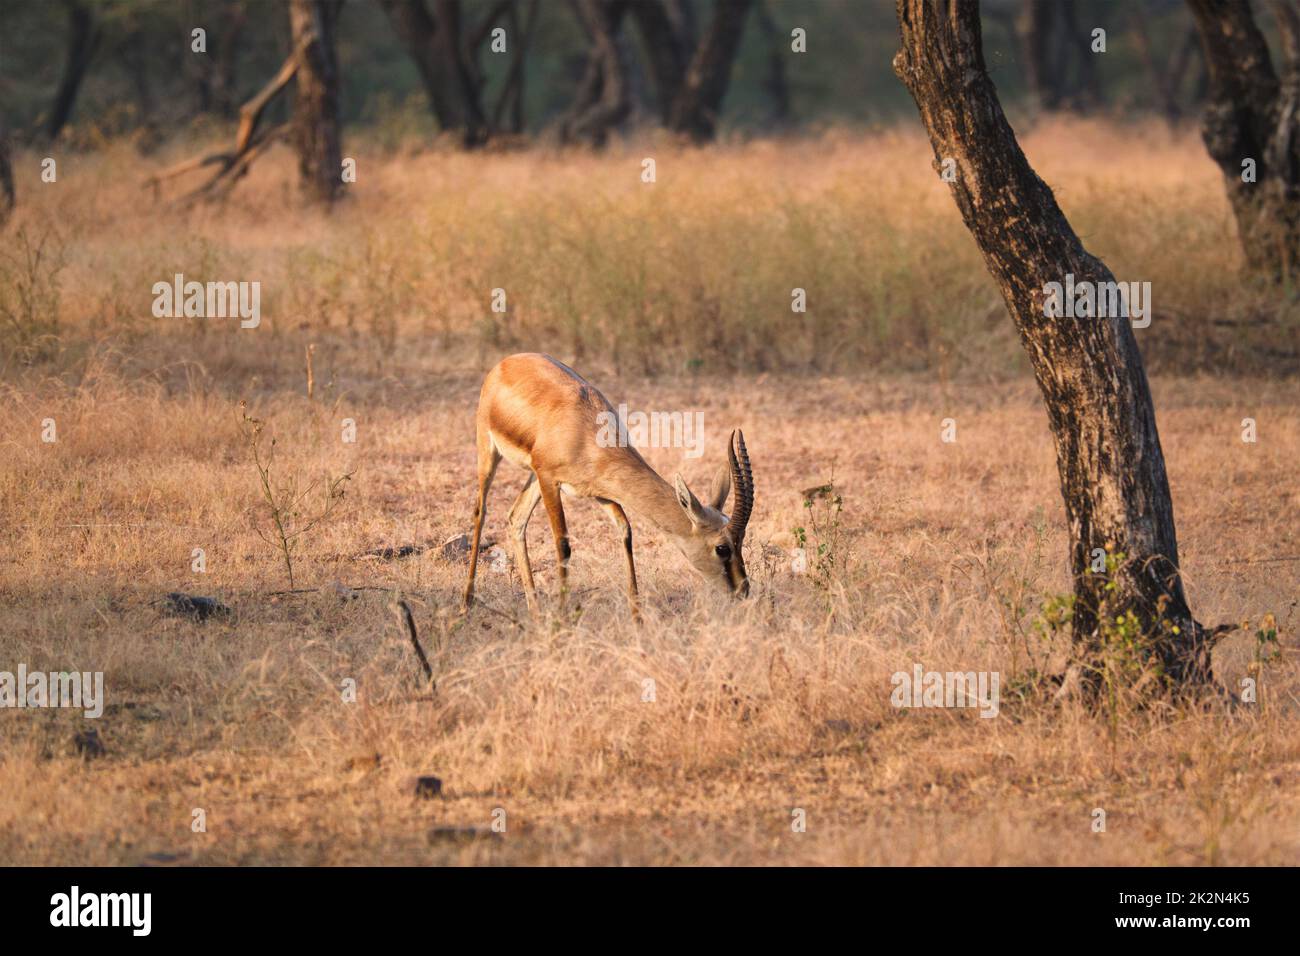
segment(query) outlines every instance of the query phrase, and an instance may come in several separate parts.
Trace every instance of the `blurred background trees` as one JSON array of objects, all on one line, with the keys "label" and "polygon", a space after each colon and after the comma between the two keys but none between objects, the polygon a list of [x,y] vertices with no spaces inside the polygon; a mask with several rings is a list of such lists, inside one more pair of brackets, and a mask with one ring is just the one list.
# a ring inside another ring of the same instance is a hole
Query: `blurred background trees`
[{"label": "blurred background trees", "polygon": [[[500,136],[550,135],[599,144],[615,131],[663,126],[700,142],[726,130],[751,133],[843,123],[874,124],[908,116],[910,104],[890,65],[899,40],[892,2],[871,0],[347,0],[338,8],[335,35],[340,125],[366,124],[386,135],[448,136],[473,147]],[[10,129],[21,141],[128,134],[150,149],[161,135],[233,118],[238,107],[266,84],[291,48],[290,0],[6,0],[0,7],[0,97]],[[1197,111],[1207,91],[1207,74],[1190,11],[1183,0],[985,0],[982,11],[988,69],[1012,115],[1056,110],[1157,113],[1173,118]],[[1277,62],[1285,62],[1273,5],[1256,1],[1255,19]],[[1091,34],[1106,29],[1106,54],[1092,53]],[[205,30],[206,52],[191,51],[191,31]],[[805,31],[806,53],[791,50],[795,29]],[[291,103],[275,105],[285,121]]]}]

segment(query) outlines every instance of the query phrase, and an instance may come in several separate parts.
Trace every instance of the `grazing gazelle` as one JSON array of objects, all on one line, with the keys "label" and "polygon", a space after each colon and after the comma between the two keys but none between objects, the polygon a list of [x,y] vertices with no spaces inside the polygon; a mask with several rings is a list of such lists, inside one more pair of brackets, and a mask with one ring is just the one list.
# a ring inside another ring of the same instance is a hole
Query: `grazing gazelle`
[{"label": "grazing gazelle", "polygon": [[[626,563],[626,588],[634,615],[639,615],[631,529],[624,507],[645,515],[679,547],[693,567],[712,583],[733,594],[746,596],[749,586],[742,555],[744,533],[753,505],[752,471],[741,432],[732,432],[728,461],[716,474],[707,505],[701,503],[678,474],[673,487],[657,474],[634,448],[623,442],[600,441],[601,422],[617,414],[601,392],[568,367],[549,356],[532,353],[508,356],[488,373],[482,387],[476,418],[478,491],[464,609],[472,603],[478,555],[489,489],[501,457],[533,471],[511,509],[508,520],[530,611],[537,612],[537,600],[526,544],[526,528],[539,499],[544,503],[555,540],[562,602],[566,593],[570,549],[560,492],[597,500],[622,534]],[[734,508],[730,518],[719,511],[734,486]]]}]

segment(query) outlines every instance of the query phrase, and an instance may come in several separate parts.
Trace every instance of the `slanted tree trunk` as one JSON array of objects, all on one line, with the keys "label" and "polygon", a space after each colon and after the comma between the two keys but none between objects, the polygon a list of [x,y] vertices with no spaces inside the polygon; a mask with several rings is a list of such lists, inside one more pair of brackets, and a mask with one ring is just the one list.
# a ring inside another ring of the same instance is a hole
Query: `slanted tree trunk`
[{"label": "slanted tree trunk", "polygon": [[[1208,151],[1222,171],[1249,270],[1281,279],[1300,275],[1300,31],[1300,16],[1289,0],[1273,0],[1272,5],[1282,37],[1285,62],[1281,79],[1274,70],[1267,43],[1255,24],[1249,4],[1240,0],[1187,0],[1201,37],[1210,83],[1203,119],[1203,138]],[[1254,182],[1243,180],[1243,162],[1254,160]]]},{"label": "slanted tree trunk", "polygon": [[291,136],[298,154],[301,185],[308,198],[328,203],[337,198],[342,189],[341,168],[341,150],[338,102],[339,79],[335,47],[336,23],[342,0],[290,0],[290,25],[297,58],[296,93],[293,109]]},{"label": "slanted tree trunk", "polygon": [[575,101],[561,124],[561,139],[567,142],[585,140],[598,147],[603,146],[610,132],[624,122],[631,109],[627,75],[627,53],[621,31],[621,24],[628,7],[627,0],[575,0],[575,7],[590,40],[588,59]]},{"label": "slanted tree trunk", "polygon": [[442,131],[460,134],[466,147],[478,146],[487,139],[488,130],[482,103],[481,83],[462,43],[462,18],[459,0],[435,0],[432,14],[422,0],[379,0],[395,31],[417,66],[435,117]]},{"label": "slanted tree trunk", "polygon": [[90,8],[81,0],[64,0],[69,20],[67,47],[62,76],[46,123],[45,134],[49,140],[54,140],[70,119],[81,84],[99,43],[100,32]]},{"label": "slanted tree trunk", "polygon": [[[1211,637],[1194,621],[1184,596],[1170,493],[1147,380],[1129,318],[1048,318],[1044,306],[1045,286],[1073,274],[1075,282],[1114,282],[1109,269],[1084,249],[1049,189],[1030,167],[1002,110],[983,59],[977,0],[896,0],[903,47],[894,59],[894,69],[912,94],[933,147],[936,169],[947,159],[955,160],[954,199],[1012,316],[1028,354],[1049,415],[1070,535],[1070,562],[1075,581],[1072,629],[1084,664],[1084,686],[1096,691],[1105,647],[1116,618],[1132,613],[1142,635],[1137,650],[1174,687],[1209,682]],[[1095,548],[1124,556],[1109,574],[1090,571]]]},{"label": "slanted tree trunk", "polygon": [[742,38],[745,19],[753,0],[715,0],[712,19],[695,52],[672,107],[668,124],[670,129],[685,134],[698,143],[713,139],[722,102],[726,93],[733,64]]}]

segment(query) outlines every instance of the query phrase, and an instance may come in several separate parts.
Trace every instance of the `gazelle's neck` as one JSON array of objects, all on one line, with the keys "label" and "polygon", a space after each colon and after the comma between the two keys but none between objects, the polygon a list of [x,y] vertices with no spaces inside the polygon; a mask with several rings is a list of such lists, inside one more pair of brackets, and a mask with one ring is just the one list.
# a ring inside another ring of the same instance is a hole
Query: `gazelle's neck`
[{"label": "gazelle's neck", "polygon": [[648,519],[669,536],[682,537],[689,535],[692,529],[691,522],[678,501],[674,488],[637,455],[624,458],[605,476],[603,496],[616,501],[625,508]]}]

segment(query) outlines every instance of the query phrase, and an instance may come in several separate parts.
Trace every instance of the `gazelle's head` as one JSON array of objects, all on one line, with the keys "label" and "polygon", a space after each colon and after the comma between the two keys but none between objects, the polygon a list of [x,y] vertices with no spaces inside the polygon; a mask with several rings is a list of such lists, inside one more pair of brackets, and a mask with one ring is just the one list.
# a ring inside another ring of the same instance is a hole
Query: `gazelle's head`
[{"label": "gazelle's head", "polygon": [[[736,596],[748,595],[749,585],[742,555],[743,538],[753,505],[753,487],[751,467],[741,431],[733,431],[729,443],[729,461],[720,468],[712,484],[707,505],[701,503],[690,490],[680,475],[675,476],[676,496],[692,527],[689,533],[675,540],[691,564],[706,580]],[[729,518],[721,509],[733,487],[735,492],[734,507]]]}]

